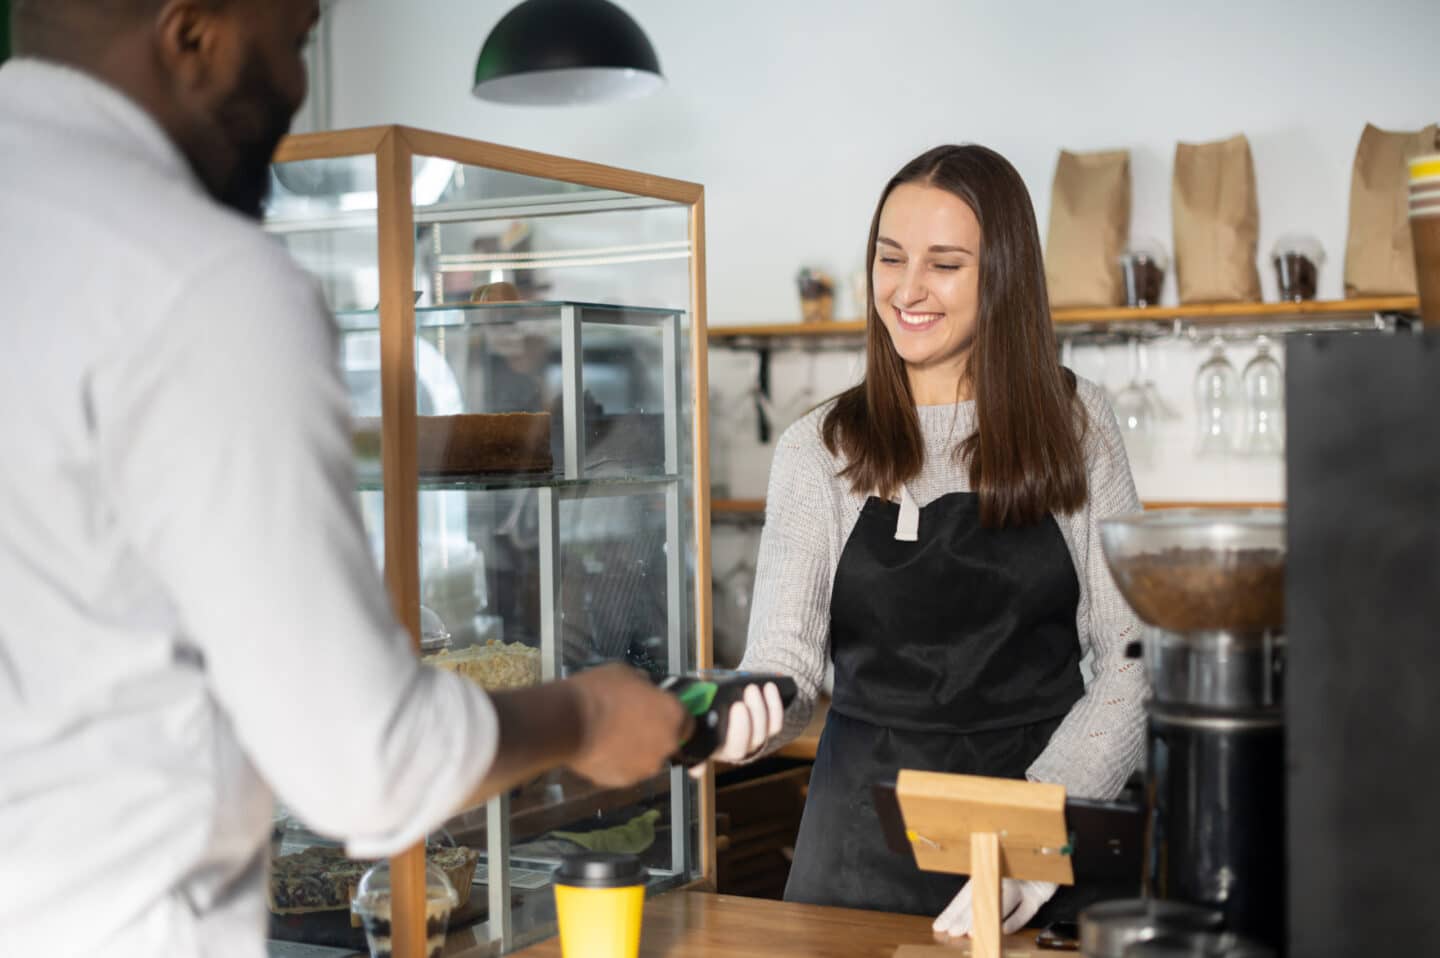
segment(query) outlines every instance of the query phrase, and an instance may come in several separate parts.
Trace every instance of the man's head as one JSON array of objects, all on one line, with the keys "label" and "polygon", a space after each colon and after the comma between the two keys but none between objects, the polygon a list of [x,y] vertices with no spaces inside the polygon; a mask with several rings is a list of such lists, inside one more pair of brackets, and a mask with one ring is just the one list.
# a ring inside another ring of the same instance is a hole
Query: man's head
[{"label": "man's head", "polygon": [[16,0],[13,13],[15,53],[69,64],[97,76],[134,99],[155,118],[189,159],[190,163],[215,199],[247,215],[258,217],[268,184],[268,167],[276,147],[304,99],[307,86],[303,50],[318,16],[318,0]]}]

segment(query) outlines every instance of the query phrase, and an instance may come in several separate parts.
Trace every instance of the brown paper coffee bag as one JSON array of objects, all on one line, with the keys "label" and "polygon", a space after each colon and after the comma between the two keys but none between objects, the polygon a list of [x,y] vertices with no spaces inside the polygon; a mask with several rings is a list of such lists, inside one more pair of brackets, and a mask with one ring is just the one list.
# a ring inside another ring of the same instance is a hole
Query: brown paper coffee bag
[{"label": "brown paper coffee bag", "polygon": [[1176,276],[1181,303],[1234,302],[1259,302],[1261,295],[1256,259],[1259,219],[1253,162],[1247,138],[1239,135],[1226,140],[1201,144],[1177,144],[1172,183],[1172,207]]},{"label": "brown paper coffee bag", "polygon": [[1440,150],[1440,132],[1435,124],[1414,132],[1388,132],[1367,124],[1360,139],[1353,165],[1344,279],[1347,297],[1374,295],[1415,295],[1417,289],[1407,205],[1408,176],[1407,163],[1411,157]]},{"label": "brown paper coffee bag", "polygon": [[1124,305],[1125,297],[1118,259],[1124,249],[1129,233],[1131,206],[1130,158],[1127,150],[1084,153],[1061,151],[1054,176],[1045,254],[1046,276],[1051,307],[1101,306]]}]

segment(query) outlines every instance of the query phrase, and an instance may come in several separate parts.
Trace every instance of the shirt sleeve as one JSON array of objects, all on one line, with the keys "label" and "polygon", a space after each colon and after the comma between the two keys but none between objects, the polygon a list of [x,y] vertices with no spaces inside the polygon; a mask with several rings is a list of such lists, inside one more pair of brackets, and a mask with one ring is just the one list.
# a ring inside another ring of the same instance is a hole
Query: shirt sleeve
[{"label": "shirt sleeve", "polygon": [[488,771],[497,750],[498,724],[493,705],[481,690],[461,677],[420,666],[389,606],[387,592],[370,556],[355,497],[347,394],[340,374],[336,331],[313,283],[267,240],[214,261],[203,275],[182,280],[150,324],[97,372],[92,389],[105,496],[138,559],[168,592],[186,641],[200,654],[211,690],[256,766],[287,805],[318,832],[346,840],[353,855],[381,856],[417,841],[455,811]]},{"label": "shirt sleeve", "polygon": [[1103,555],[1098,523],[1107,517],[1140,512],[1141,508],[1117,423],[1107,402],[1093,394],[1094,386],[1081,385],[1089,422],[1085,443],[1089,476],[1089,501],[1078,524],[1074,553],[1081,567],[1077,570],[1088,599],[1088,621],[1081,624],[1093,655],[1093,677],[1081,699],[1070,710],[1044,750],[1026,772],[1030,780],[1062,784],[1072,797],[1106,800],[1116,797],[1142,758],[1145,738],[1144,702],[1149,692],[1142,663],[1125,657],[1125,646],[1140,637],[1140,623],[1116,589]]},{"label": "shirt sleeve", "polygon": [[761,536],[746,649],[741,665],[742,670],[779,673],[795,679],[797,698],[787,709],[782,733],[767,745],[766,755],[798,736],[807,726],[822,684],[828,652],[831,590],[835,563],[829,532],[836,519],[831,508],[825,458],[821,453],[814,417],[806,417],[787,430],[776,445],[767,492],[765,524]]}]

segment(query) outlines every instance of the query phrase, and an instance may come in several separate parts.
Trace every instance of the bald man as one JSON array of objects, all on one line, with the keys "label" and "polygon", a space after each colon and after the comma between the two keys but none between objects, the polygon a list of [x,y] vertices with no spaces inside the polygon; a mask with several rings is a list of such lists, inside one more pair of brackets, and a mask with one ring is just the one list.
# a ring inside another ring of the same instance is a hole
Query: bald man
[{"label": "bald man", "polygon": [[16,58],[0,68],[0,749],[0,955],[258,958],[265,953],[263,888],[274,797],[358,857],[383,857],[422,839],[455,812],[560,764],[607,785],[628,785],[658,772],[685,732],[680,706],[630,670],[614,665],[538,689],[489,696],[459,677],[419,666],[389,608],[354,503],[346,393],[336,363],[336,332],[314,285],[257,226],[272,153],[306,92],[302,50],[318,13],[315,0],[20,0],[13,13]]}]

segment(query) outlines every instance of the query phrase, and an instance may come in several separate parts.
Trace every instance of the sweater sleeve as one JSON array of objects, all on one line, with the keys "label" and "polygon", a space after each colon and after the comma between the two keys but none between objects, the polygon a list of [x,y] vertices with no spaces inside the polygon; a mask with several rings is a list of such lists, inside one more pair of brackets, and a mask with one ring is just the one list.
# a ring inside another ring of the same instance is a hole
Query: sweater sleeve
[{"label": "sweater sleeve", "polygon": [[1082,513],[1074,517],[1075,540],[1073,547],[1082,587],[1088,598],[1088,617],[1079,624],[1093,654],[1093,677],[1081,699],[1071,709],[1044,750],[1027,771],[1028,779],[1063,784],[1070,796],[1106,800],[1116,796],[1141,759],[1144,745],[1144,704],[1148,689],[1142,662],[1125,658],[1125,646],[1140,636],[1140,623],[1118,592],[1103,556],[1098,523],[1108,517],[1139,512],[1141,508],[1117,423],[1112,410],[1094,385],[1082,384],[1082,394],[1089,420],[1085,443],[1089,482],[1089,500]]},{"label": "sweater sleeve", "polygon": [[741,665],[743,670],[780,673],[795,679],[798,695],[787,711],[781,735],[767,744],[766,754],[798,736],[806,727],[823,681],[828,652],[832,579],[836,562],[830,531],[837,518],[831,503],[828,470],[832,468],[819,441],[815,416],[807,416],[788,429],[778,442],[771,469],[766,502],[766,520],[761,536],[746,650]]}]

